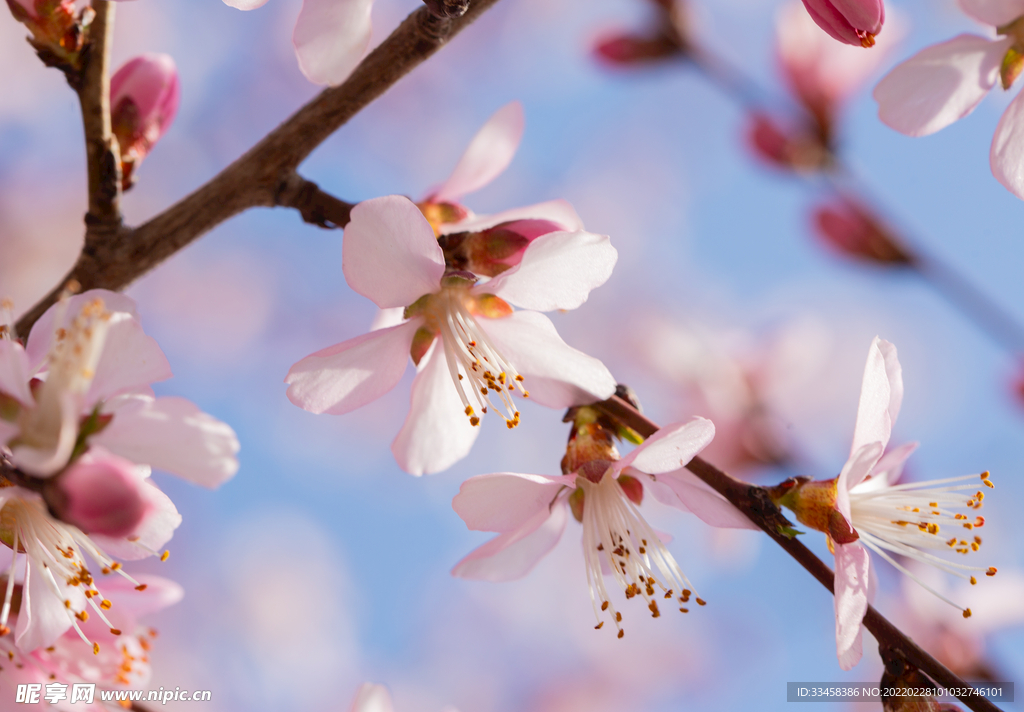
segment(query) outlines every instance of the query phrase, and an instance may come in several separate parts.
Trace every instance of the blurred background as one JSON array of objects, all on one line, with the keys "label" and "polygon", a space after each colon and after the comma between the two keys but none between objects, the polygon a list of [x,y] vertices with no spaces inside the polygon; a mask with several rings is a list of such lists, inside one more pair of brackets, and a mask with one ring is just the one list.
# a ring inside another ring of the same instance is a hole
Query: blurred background
[{"label": "blurred background", "polygon": [[[235,428],[242,443],[240,473],[215,493],[155,474],[184,516],[166,563],[141,562],[131,570],[158,572],[184,584],[186,599],[148,621],[158,629],[152,687],[212,690],[206,710],[347,710],[358,685],[368,679],[390,686],[398,712],[568,712],[785,709],[786,681],[878,681],[882,666],[869,636],[861,665],[845,674],[836,665],[832,597],[762,534],[711,530],[691,516],[645,502],[644,515],[675,538],[670,548],[709,605],[690,614],[651,619],[636,601],[620,605],[629,625],[625,639],[594,629],[576,523],[571,520],[560,545],[521,582],[492,584],[453,579],[449,568],[489,535],[468,531],[449,505],[462,480],[489,471],[557,474],[568,431],[559,413],[526,404],[517,430],[487,421],[472,455],[445,473],[417,479],[398,470],[388,449],[406,414],[412,370],[391,394],[349,416],[314,416],[289,404],[282,381],[290,365],[309,353],[365,332],[376,307],[346,287],[341,270],[342,233],[305,225],[294,211],[257,209],[227,222],[130,287],[147,331],[160,342],[176,374],[156,391],[185,396]],[[812,211],[826,193],[752,156],[743,108],[683,61],[614,69],[594,59],[593,42],[609,31],[642,29],[654,13],[644,0],[505,0],[330,138],[300,169],[304,176],[351,202],[391,193],[420,198],[451,171],[472,135],[497,108],[517,98],[526,110],[526,133],[510,169],[464,202],[479,214],[560,197],[572,202],[589,230],[610,235],[620,257],[614,276],[579,311],[553,316],[567,342],[603,360],[620,381],[633,385],[651,418],[662,424],[700,414],[714,418],[720,432],[707,457],[739,475],[770,484],[795,473],[833,478],[847,458],[866,351],[876,333],[896,344],[904,371],[905,399],[892,442],[920,441],[905,477],[940,478],[991,470],[997,488],[986,500],[985,544],[976,563],[1000,567],[1000,575],[954,597],[976,613],[969,622],[882,563],[879,610],[973,680],[983,668],[1000,680],[1024,680],[1024,555],[1013,509],[1024,500],[1020,354],[1004,349],[913,273],[851,262],[812,236]],[[971,116],[930,138],[908,139],[879,123],[869,89],[885,69],[924,46],[976,28],[949,0],[907,0],[887,7],[903,38],[845,107],[837,127],[843,157],[915,245],[951,265],[1018,320],[1024,321],[1024,206],[991,177],[987,158],[992,132],[1011,95],[998,90]],[[143,0],[118,4],[114,66],[148,50],[172,54],[179,67],[183,99],[176,123],[147,158],[122,206],[130,224],[147,219],[209,179],[316,93],[297,68],[289,39],[301,2],[274,0],[245,14],[213,0]],[[81,247],[85,165],[78,103],[58,72],[44,68],[24,41],[25,29],[6,16],[0,32],[0,292],[24,311],[63,277]],[[757,80],[772,104],[788,102],[775,57],[775,0],[695,0],[687,8],[695,37]],[[380,0],[374,8],[375,44],[418,4],[413,0]],[[803,539],[831,563],[823,536],[810,531]]]}]

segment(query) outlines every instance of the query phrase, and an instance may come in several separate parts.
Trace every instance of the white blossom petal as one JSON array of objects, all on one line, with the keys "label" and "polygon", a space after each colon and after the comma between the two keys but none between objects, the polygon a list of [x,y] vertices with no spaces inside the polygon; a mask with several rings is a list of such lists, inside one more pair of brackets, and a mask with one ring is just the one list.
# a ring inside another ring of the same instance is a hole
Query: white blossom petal
[{"label": "white blossom petal", "polygon": [[885,124],[904,134],[917,137],[934,133],[969,114],[998,81],[1001,61],[1012,39],[991,40],[980,36],[963,34],[943,43],[928,47],[896,67],[879,82],[872,94],[879,105],[879,117]]},{"label": "white blossom petal", "polygon": [[492,293],[521,308],[542,311],[576,309],[586,301],[591,290],[604,284],[610,276],[617,260],[617,252],[607,236],[584,232],[553,232],[537,238],[530,243],[524,252],[520,263],[486,283],[477,287],[477,291]]},{"label": "white blossom petal", "polygon": [[713,440],[715,433],[714,423],[706,418],[695,417],[684,423],[675,423],[661,428],[619,462],[621,468],[631,466],[645,473],[653,475],[675,471],[686,465]]},{"label": "white blossom petal", "polygon": [[393,712],[393,708],[390,696],[386,688],[382,685],[370,683],[364,683],[357,692],[352,705],[350,712]]},{"label": "white blossom petal", "polygon": [[524,129],[524,118],[522,106],[517,100],[500,108],[475,135],[450,176],[430,198],[431,202],[455,202],[464,195],[479,189],[490,182],[507,168],[519,145]]},{"label": "white blossom petal", "polygon": [[452,570],[452,575],[462,578],[498,582],[515,580],[524,576],[556,545],[564,530],[567,519],[567,507],[562,503],[557,503],[548,511],[539,511],[520,528],[499,535],[476,549],[459,562]]},{"label": "white blossom petal", "polygon": [[399,466],[408,473],[415,475],[431,474],[446,469],[468,454],[481,428],[470,425],[448,369],[443,348],[438,338],[421,361],[421,368],[413,382],[410,409],[402,428],[392,443],[391,450]]},{"label": "white blossom petal", "polygon": [[842,469],[837,479],[836,506],[838,510],[847,520],[852,522],[849,494],[850,490],[860,484],[871,471],[881,456],[883,449],[882,443],[874,442],[863,445],[857,452],[852,454]]},{"label": "white blossom petal", "polygon": [[852,669],[859,661],[862,655],[862,641],[861,626],[868,604],[869,568],[870,564],[867,549],[855,542],[850,544],[836,544],[835,549],[836,568],[835,575],[835,604],[837,651],[840,667],[844,670]]},{"label": "white blossom petal", "polygon": [[313,83],[323,85],[337,85],[342,83],[352,72],[366,52],[371,36],[371,12],[373,0],[304,0],[293,33],[293,43],[301,71]]},{"label": "white blossom petal", "polygon": [[406,307],[423,295],[437,292],[445,267],[444,256],[430,225],[417,207],[404,196],[386,196],[361,202],[353,208],[343,239],[343,272],[350,287],[382,308]]},{"label": "white blossom petal", "polygon": [[851,451],[851,455],[865,445],[874,442],[880,442],[884,448],[888,442],[901,405],[903,393],[902,370],[898,360],[895,347],[889,342],[876,337],[870,347],[863,378]]},{"label": "white blossom petal", "polygon": [[981,23],[997,27],[1004,25],[1024,15],[1024,0],[958,0],[961,9],[967,14]]},{"label": "white blossom petal", "polygon": [[14,398],[24,405],[34,405],[34,400],[28,385],[29,377],[29,359],[24,349],[18,342],[0,337],[0,392]]},{"label": "white blossom petal", "polygon": [[469,529],[496,532],[507,532],[519,529],[539,512],[548,510],[558,494],[563,488],[575,486],[575,475],[559,477],[512,473],[495,473],[473,477],[464,482],[452,502],[453,509],[466,524]]},{"label": "white blossom petal", "polygon": [[760,529],[753,522],[723,497],[686,469],[680,469],[675,471],[660,474],[651,481],[644,481],[644,485],[659,502],[693,514],[710,526],[723,528]]},{"label": "white blossom petal", "polygon": [[109,424],[90,439],[93,445],[100,446],[133,462],[169,472],[206,487],[216,487],[234,475],[238,468],[236,453],[239,449],[239,443],[233,430],[226,424],[203,412],[192,402],[180,397],[162,397],[154,399],[145,395],[120,400]]},{"label": "white blossom petal", "polygon": [[524,386],[530,394],[528,399],[547,407],[562,408],[604,400],[615,392],[615,379],[600,361],[569,346],[561,339],[550,320],[542,314],[530,311],[517,311],[510,316],[498,319],[479,319],[480,325],[525,379]]},{"label": "white blossom petal", "polygon": [[1019,198],[1024,199],[1024,91],[1011,102],[1003,114],[996,128],[990,151],[990,164],[993,175],[1002,185]]},{"label": "white blossom petal", "polygon": [[284,381],[289,384],[287,396],[295,405],[314,413],[343,414],[356,409],[378,398],[391,390],[401,378],[407,366],[412,340],[422,321],[414,319],[396,326],[379,329],[322,350],[304,358],[292,366]]}]

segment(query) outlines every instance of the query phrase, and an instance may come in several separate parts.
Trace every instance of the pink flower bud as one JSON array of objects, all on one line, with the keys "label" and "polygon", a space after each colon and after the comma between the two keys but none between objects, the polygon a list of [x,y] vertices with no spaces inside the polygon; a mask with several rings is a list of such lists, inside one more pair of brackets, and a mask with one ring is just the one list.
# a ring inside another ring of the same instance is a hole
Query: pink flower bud
[{"label": "pink flower bud", "polygon": [[78,527],[86,533],[123,537],[133,532],[152,507],[144,489],[146,485],[144,478],[139,475],[134,464],[101,449],[93,448],[67,468],[60,477],[58,487],[63,499],[60,515],[63,520]]},{"label": "pink flower bud", "polygon": [[911,255],[900,245],[895,237],[873,216],[865,209],[849,201],[843,201],[835,205],[816,208],[813,220],[816,234],[828,246],[848,256],[882,264],[909,265],[912,261]]},{"label": "pink flower bud", "polygon": [[123,186],[126,190],[132,183],[134,170],[169,127],[175,117],[179,103],[179,83],[175,63],[170,56],[163,54],[145,54],[130,60],[111,77],[110,98],[112,129],[119,142],[122,161]]},{"label": "pink flower bud", "polygon": [[599,40],[594,47],[594,53],[597,58],[609,64],[626,66],[647,63],[664,59],[681,54],[682,50],[679,44],[667,36],[658,36],[649,38],[628,34],[615,34]]},{"label": "pink flower bud", "polygon": [[441,236],[439,242],[445,254],[447,263],[456,269],[468,271],[478,276],[494,277],[520,262],[524,251],[534,239],[543,235],[563,230],[562,226],[548,220],[534,219],[523,219],[502,223],[478,232],[464,233],[453,233]]},{"label": "pink flower bud", "polygon": [[838,41],[867,48],[875,45],[875,36],[881,31],[884,20],[884,6],[882,0],[803,0],[804,5],[814,22],[828,34]]},{"label": "pink flower bud", "polygon": [[751,122],[747,134],[750,147],[758,157],[778,167],[789,169],[817,170],[825,167],[831,159],[831,153],[822,138],[807,130],[787,130],[782,128],[769,116],[756,112],[751,118]]},{"label": "pink flower bud", "polygon": [[35,4],[34,0],[7,0],[10,9],[15,18],[22,22],[25,16],[34,20],[38,20],[39,16],[35,8]]}]

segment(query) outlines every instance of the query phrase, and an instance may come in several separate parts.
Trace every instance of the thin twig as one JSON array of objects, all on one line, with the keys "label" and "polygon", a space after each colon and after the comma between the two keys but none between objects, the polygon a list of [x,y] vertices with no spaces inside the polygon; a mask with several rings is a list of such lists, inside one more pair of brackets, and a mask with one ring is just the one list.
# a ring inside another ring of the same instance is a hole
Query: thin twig
[{"label": "thin twig", "polygon": [[86,220],[88,233],[107,233],[118,230],[121,223],[119,204],[121,184],[119,149],[111,128],[109,88],[110,59],[116,3],[106,0],[95,0],[92,4],[95,14],[88,31],[88,43],[83,52],[82,84],[77,90],[82,113],[87,155],[89,205]]},{"label": "thin twig", "polygon": [[[912,268],[923,279],[972,320],[997,343],[1016,354],[1024,350],[1024,327],[1007,312],[950,266],[928,255],[918,245],[914,246],[905,239],[900,238],[900,245],[910,253],[912,259],[904,265]],[[704,47],[688,44],[686,59],[727,96],[731,97],[748,111],[764,108],[766,94],[757,83],[740,69]],[[837,154],[833,154],[833,160],[828,165],[833,174],[825,173],[826,185],[841,198],[849,197],[850,187],[841,185],[834,179],[838,176],[849,183],[854,175]],[[791,171],[791,175],[808,182],[816,175],[800,171]],[[871,204],[865,198],[865,190],[856,190],[858,203]],[[810,112],[802,111],[810,119]]]},{"label": "thin twig", "polygon": [[[773,502],[765,489],[734,478],[699,457],[695,458],[685,467],[722,495],[808,571],[830,592],[834,592],[834,575],[831,569],[802,543],[786,533],[791,524]],[[901,658],[926,674],[939,685],[948,689],[966,689],[970,686],[916,644],[873,608],[869,605],[863,624],[874,636],[885,656]],[[614,419],[631,428],[646,438],[657,432],[659,426],[634,409],[629,403],[617,396],[613,396],[595,406]],[[974,712],[997,712],[999,708],[985,698],[966,694],[959,699]]]},{"label": "thin twig", "polygon": [[64,284],[75,279],[83,290],[96,288],[121,289],[223,221],[254,206],[275,206],[279,192],[302,161],[326,138],[472,22],[498,0],[473,0],[465,14],[456,18],[437,18],[424,6],[411,13],[388,38],[369,54],[342,85],[324,90],[223,171],[189,195],[136,229],[122,228],[101,243],[87,245],[66,278],[17,322],[17,333],[29,333],[32,325],[59,297]]}]

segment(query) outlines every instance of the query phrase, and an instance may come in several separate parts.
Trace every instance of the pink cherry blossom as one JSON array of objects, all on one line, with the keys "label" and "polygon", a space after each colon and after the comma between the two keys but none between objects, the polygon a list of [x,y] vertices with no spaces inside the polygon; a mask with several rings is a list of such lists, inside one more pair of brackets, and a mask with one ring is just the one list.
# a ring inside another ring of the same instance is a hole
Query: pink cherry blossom
[{"label": "pink cherry blossom", "polygon": [[85,556],[98,564],[100,573],[125,580],[138,591],[146,590],[146,585],[127,574],[114,558],[136,559],[155,554],[170,538],[181,519],[170,499],[148,481],[138,485],[145,490],[140,496],[146,501],[146,510],[135,526],[123,536],[87,535],[74,525],[53,519],[40,495],[17,486],[0,487],[0,539],[7,547],[0,547],[0,570],[6,570],[7,583],[0,615],[0,632],[9,632],[15,581],[22,581],[21,600],[13,639],[20,650],[27,652],[49,645],[71,627],[91,649],[95,647],[80,624],[95,616],[110,628],[117,629],[104,614],[112,607],[110,597],[113,590],[127,590],[122,586],[108,589],[109,581],[99,582],[91,571]]},{"label": "pink cherry blossom", "polygon": [[[995,570],[961,565],[936,556],[928,551],[952,549],[965,554],[980,547],[980,537],[971,542],[954,537],[947,541],[940,528],[971,529],[984,525],[984,520],[953,511],[954,507],[981,508],[982,492],[966,498],[960,491],[977,489],[978,484],[960,484],[977,476],[970,476],[920,483],[897,484],[906,460],[916,447],[915,443],[904,444],[884,454],[903,396],[902,370],[893,344],[876,337],[870,348],[862,386],[850,456],[835,483],[835,506],[854,534],[835,541],[835,598],[837,649],[841,669],[851,669],[862,655],[861,623],[875,588],[868,549],[911,577],[915,576],[890,554],[895,554],[922,562],[976,584],[972,571],[994,575]],[[948,603],[960,608],[932,588],[928,589]],[[987,472],[981,475],[981,483],[990,485]],[[963,609],[964,618],[971,615],[970,609]]]},{"label": "pink cherry blossom", "polygon": [[[993,28],[1001,36],[995,39],[971,34],[962,34],[948,41],[928,47],[896,67],[879,82],[874,91],[881,120],[895,130],[913,137],[929,135],[968,115],[1000,80],[1004,89],[1009,89],[1023,68],[1021,53],[1024,48],[1024,4],[1018,0],[960,0],[961,9],[974,19]],[[1011,192],[1024,200],[1024,135],[1020,129],[1024,101],[1019,94],[1010,104],[997,126],[990,151],[990,164],[993,175]]]},{"label": "pink cherry blossom", "polygon": [[452,506],[471,530],[496,531],[499,535],[473,551],[454,567],[452,574],[463,578],[496,581],[512,580],[526,575],[560,540],[571,509],[583,526],[583,551],[595,615],[602,628],[601,612],[606,612],[621,633],[620,620],[604,583],[608,574],[629,598],[641,595],[654,615],[658,615],[657,599],[676,599],[682,606],[688,602],[693,588],[666,547],[662,537],[646,522],[638,508],[646,488],[660,502],[694,514],[713,527],[754,528],[752,523],[724,499],[683,467],[714,438],[714,425],[703,417],[666,426],[626,456],[615,461],[591,460],[570,475],[558,476],[500,473],[477,476],[464,482]]},{"label": "pink cherry blossom", "polygon": [[110,81],[111,128],[118,140],[122,163],[123,183],[126,188],[132,184],[135,170],[159,139],[169,128],[177,113],[180,95],[178,75],[174,61],[169,55],[150,53],[132,59],[115,72]]},{"label": "pink cherry blossom", "polygon": [[286,378],[289,400],[314,413],[345,414],[389,392],[400,380],[410,354],[418,367],[409,415],[391,448],[398,462],[408,472],[419,475],[444,469],[467,454],[477,434],[480,417],[493,407],[512,428],[520,418],[514,392],[548,407],[559,408],[603,399],[614,393],[615,381],[602,363],[566,345],[548,319],[536,311],[576,308],[585,302],[591,290],[607,281],[618,255],[607,237],[580,231],[554,231],[531,241],[518,264],[486,282],[469,273],[446,268],[445,257],[429,222],[413,202],[401,196],[389,196],[362,202],[353,209],[343,245],[343,271],[350,286],[393,316],[404,306],[399,322],[319,351],[293,365]]},{"label": "pink cherry blossom", "polygon": [[[0,680],[6,690],[14,690],[20,684],[61,682],[66,684],[93,683],[97,688],[92,704],[79,702],[70,707],[66,706],[70,700],[52,706],[44,699],[40,703],[44,709],[71,709],[86,712],[105,712],[108,708],[101,703],[100,690],[139,689],[149,682],[151,671],[148,657],[157,631],[139,625],[138,618],[177,602],[183,595],[181,587],[171,581],[155,576],[139,577],[146,585],[144,592],[132,591],[118,596],[119,604],[106,612],[105,616],[116,627],[113,632],[97,616],[79,624],[85,636],[99,646],[99,651],[81,639],[75,631],[69,630],[45,647],[26,652],[14,644],[8,636],[0,637],[0,652],[12,662],[0,668]],[[129,585],[112,582],[107,589],[127,589]],[[14,694],[0,708],[6,710]]]},{"label": "pink cherry blossom", "polygon": [[847,44],[868,48],[874,46],[876,37],[881,31],[885,16],[883,0],[802,0],[807,12],[817,25],[833,38]]},{"label": "pink cherry blossom", "polygon": [[95,444],[136,464],[166,470],[204,486],[215,487],[233,475],[237,469],[238,441],[230,427],[199,411],[196,406],[179,397],[155,397],[148,384],[171,376],[167,361],[154,340],[143,332],[132,299],[107,290],[92,290],[81,295],[65,298],[45,312],[34,326],[25,346],[8,337],[0,336],[0,398],[6,405],[0,418],[0,442],[9,447],[12,464],[37,477],[51,477],[65,468],[74,455]]}]

